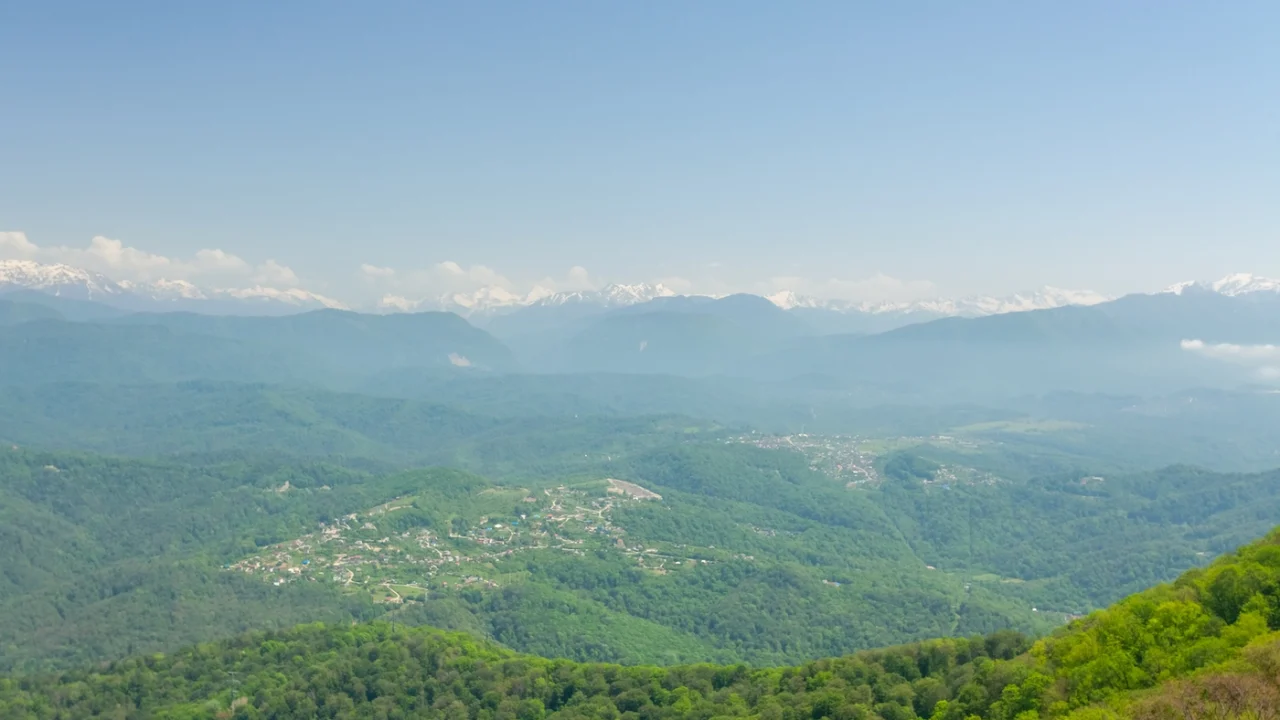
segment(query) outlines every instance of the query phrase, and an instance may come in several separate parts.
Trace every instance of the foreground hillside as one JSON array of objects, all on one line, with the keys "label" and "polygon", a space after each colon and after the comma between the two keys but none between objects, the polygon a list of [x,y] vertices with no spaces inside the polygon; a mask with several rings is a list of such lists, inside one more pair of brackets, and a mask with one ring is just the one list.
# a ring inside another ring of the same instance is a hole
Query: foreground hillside
[{"label": "foreground hillside", "polygon": [[379,623],[345,628],[308,625],[284,632],[251,634],[166,655],[145,656],[76,672],[0,679],[0,718],[615,718],[760,717],[964,720],[975,716],[992,720],[1155,718],[1274,718],[1280,673],[1280,531],[1205,568],[1189,572],[1173,584],[1156,587],[1081,620],[1030,647],[1020,635],[999,632],[984,638],[938,640],[783,668],[701,665],[668,668],[578,663],[519,655],[465,635]]}]

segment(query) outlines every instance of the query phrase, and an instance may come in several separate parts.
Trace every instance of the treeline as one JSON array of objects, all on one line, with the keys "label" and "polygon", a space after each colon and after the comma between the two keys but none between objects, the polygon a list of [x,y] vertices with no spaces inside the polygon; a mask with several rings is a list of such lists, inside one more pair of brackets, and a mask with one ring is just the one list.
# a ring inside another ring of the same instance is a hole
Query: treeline
[{"label": "treeline", "polygon": [[169,656],[155,655],[116,662],[95,670],[0,680],[0,717],[37,719],[106,717],[133,718],[465,718],[537,720],[543,718],[666,718],[757,717],[781,720],[792,718],[881,718],[895,720],[929,716],[947,700],[975,708],[1000,705],[1000,689],[1018,676],[1016,666],[1002,662],[1027,649],[1027,639],[1011,632],[969,639],[941,640],[784,668],[752,669],[744,665],[699,665],[669,668],[577,663],[517,655],[463,635],[377,624],[346,628],[311,625],[280,633],[253,633],[231,641],[200,645]]}]

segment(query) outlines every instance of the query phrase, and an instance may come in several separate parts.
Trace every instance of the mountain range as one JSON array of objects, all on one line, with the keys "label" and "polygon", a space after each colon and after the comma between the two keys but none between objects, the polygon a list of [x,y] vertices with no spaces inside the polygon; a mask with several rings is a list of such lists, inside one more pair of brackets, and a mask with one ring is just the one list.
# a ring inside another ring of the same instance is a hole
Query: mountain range
[{"label": "mountain range", "polygon": [[[116,281],[100,273],[63,264],[48,264],[19,260],[0,261],[0,293],[33,290],[65,298],[93,301],[132,311],[192,311],[213,314],[282,314],[322,308],[349,309],[343,302],[305,289],[268,287],[214,288],[200,286],[184,280]],[[803,315],[823,332],[879,332],[893,327],[945,317],[977,317],[1077,305],[1089,307],[1115,298],[1088,290],[1071,290],[1046,286],[1038,290],[1003,296],[973,296],[898,302],[825,299],[784,290],[763,296],[777,307]],[[610,284],[597,289],[549,293],[541,288],[522,295],[495,285],[418,301],[387,295],[377,305],[378,312],[448,311],[471,319],[482,326],[494,317],[529,310],[540,314],[555,308],[606,309],[633,306],[681,294],[662,283]],[[1280,293],[1280,281],[1240,272],[1211,282],[1189,281],[1171,285],[1163,292],[1177,294],[1192,286],[1232,297],[1260,292]],[[821,316],[848,316],[844,322]]]},{"label": "mountain range", "polygon": [[859,403],[944,398],[953,401],[1064,391],[1149,394],[1195,387],[1230,387],[1279,379],[1280,281],[1240,274],[1205,283],[1181,283],[1161,292],[1105,300],[1092,294],[1051,291],[988,302],[982,299],[908,306],[827,304],[790,295],[768,298],[747,294],[714,297],[678,295],[661,286],[610,286],[598,291],[551,295],[495,315],[434,312],[367,314],[326,308],[299,313],[314,301],[305,291],[256,294],[251,291],[207,291],[179,283],[126,284],[68,266],[6,263],[0,310],[0,353],[11,383],[68,379],[84,373],[134,382],[240,378],[264,381],[317,382],[339,388],[378,387],[393,394],[442,373],[475,372],[559,374],[592,373],[734,378],[744,382],[796,383]]},{"label": "mountain range", "polygon": [[217,314],[281,314],[322,308],[345,309],[345,304],[327,297],[297,288],[278,288],[259,286],[240,288],[202,288],[183,280],[160,280],[149,282],[115,281],[102,274],[63,264],[43,264],[32,261],[0,260],[0,293],[35,291],[73,300],[89,300],[126,310],[151,312],[177,310]]}]

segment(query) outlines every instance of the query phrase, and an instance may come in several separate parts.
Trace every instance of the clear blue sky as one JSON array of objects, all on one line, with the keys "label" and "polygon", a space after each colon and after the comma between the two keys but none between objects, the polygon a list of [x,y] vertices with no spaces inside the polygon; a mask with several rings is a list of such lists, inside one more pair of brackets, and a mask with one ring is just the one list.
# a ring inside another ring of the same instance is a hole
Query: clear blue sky
[{"label": "clear blue sky", "polygon": [[340,295],[354,292],[362,263],[408,272],[446,261],[490,267],[519,286],[583,265],[595,279],[634,281],[680,276],[699,288],[756,289],[775,276],[856,281],[878,274],[931,283],[938,293],[1003,292],[1049,284],[1117,292],[1243,270],[1280,276],[1280,2],[1131,2],[634,2],[310,2],[7,2],[0,13],[0,230],[22,231],[34,245],[85,247],[94,235],[176,259],[213,247],[257,264],[271,258],[294,269],[304,285]]}]

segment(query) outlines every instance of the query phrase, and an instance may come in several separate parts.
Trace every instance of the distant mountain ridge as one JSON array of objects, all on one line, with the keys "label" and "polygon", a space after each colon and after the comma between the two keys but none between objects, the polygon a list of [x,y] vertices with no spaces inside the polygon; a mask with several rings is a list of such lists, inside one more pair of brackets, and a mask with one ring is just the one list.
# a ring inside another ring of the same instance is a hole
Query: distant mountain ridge
[{"label": "distant mountain ridge", "polygon": [[[783,310],[811,314],[815,311],[853,316],[874,316],[880,319],[899,318],[911,323],[947,317],[976,317],[1072,306],[1093,306],[1114,300],[1118,297],[1093,291],[1044,286],[1038,289],[1001,296],[974,295],[957,298],[938,298],[910,301],[859,301],[822,298],[784,290],[761,296]],[[550,308],[566,306],[588,306],[609,309],[639,305],[660,299],[680,296],[718,298],[725,295],[684,294],[660,283],[619,284],[613,283],[596,290],[582,290],[550,293],[537,289],[526,295],[519,295],[500,288],[488,287],[469,293],[454,293],[432,301],[415,302],[406,307],[384,303],[383,310],[435,309],[455,312],[464,316],[488,316],[516,312],[524,308]],[[1262,292],[1280,293],[1280,281],[1247,273],[1236,273],[1214,281],[1189,281],[1175,284],[1161,292],[1178,294],[1190,286],[1229,296],[1236,296]],[[869,331],[881,331],[890,328],[876,327]]]},{"label": "distant mountain ridge", "polygon": [[526,294],[518,294],[497,286],[487,286],[471,292],[449,293],[439,297],[415,301],[392,295],[385,296],[378,306],[380,310],[394,312],[433,310],[452,312],[466,317],[499,315],[527,308],[550,308],[568,306],[590,306],[608,309],[643,303],[659,298],[678,296],[676,292],[660,283],[617,284],[612,283],[595,290],[549,292],[544,288],[536,288]]},{"label": "distant mountain ridge", "polygon": [[1233,297],[1258,293],[1280,293],[1280,280],[1257,276],[1249,273],[1236,273],[1212,282],[1192,281],[1181,282],[1171,286],[1162,292],[1180,295],[1190,289],[1196,289]]},{"label": "distant mountain ridge", "polygon": [[539,299],[530,304],[542,306],[553,306],[577,303],[599,304],[608,307],[620,307],[638,304],[666,297],[673,297],[679,294],[662,284],[638,283],[640,284],[609,284],[598,290],[578,291],[555,293]]},{"label": "distant mountain ridge", "polygon": [[[976,317],[1000,313],[1053,308],[1069,305],[1092,305],[1115,299],[1110,296],[1086,290],[1069,290],[1045,286],[1039,290],[1000,297],[972,296],[955,299],[942,298],[908,302],[874,301],[857,301],[818,298],[785,290],[767,295],[759,295],[783,310],[818,310],[849,314],[918,316],[928,320],[937,317]],[[632,306],[670,297],[702,297],[713,299],[726,296],[717,294],[680,293],[661,283],[618,284],[612,283],[598,289],[547,293],[537,289],[526,295],[519,295],[498,287],[486,287],[470,293],[452,293],[433,300],[410,302],[398,297],[386,297],[380,306],[382,310],[399,311],[431,309],[449,311],[465,316],[482,316],[508,313],[532,307],[592,306],[607,309]]]},{"label": "distant mountain ridge", "polygon": [[[185,280],[162,279],[149,282],[116,281],[100,273],[64,264],[47,264],[23,260],[0,261],[0,294],[21,291],[36,291],[64,298],[95,301],[126,310],[151,312],[181,310],[215,314],[278,314],[317,309],[349,309],[345,303],[305,289],[264,287],[207,288]],[[973,318],[1070,306],[1094,306],[1117,298],[1088,290],[1073,290],[1046,286],[1040,289],[1003,296],[972,296],[903,302],[824,299],[785,290],[761,296],[781,309],[801,315],[821,333],[881,332],[904,325],[949,317]],[[724,295],[683,294],[662,283],[608,284],[598,289],[550,292],[540,286],[523,295],[495,285],[473,291],[452,293],[432,299],[412,300],[388,294],[376,307],[384,313],[444,310],[478,321],[531,309],[544,313],[571,307],[574,315],[634,306],[674,297],[720,298]],[[1177,283],[1156,294],[1181,294],[1192,289],[1233,297],[1258,293],[1280,294],[1280,280],[1238,272],[1213,281],[1189,281]]]},{"label": "distant mountain ridge", "polygon": [[1055,308],[1070,305],[1096,305],[1115,298],[1088,290],[1068,290],[1047,286],[1039,290],[1000,297],[986,296],[970,296],[957,299],[937,299],[906,302],[861,302],[842,300],[824,300],[784,290],[765,297],[784,310],[801,308],[829,310],[837,312],[879,315],[920,313],[941,316],[976,317],[995,314]]},{"label": "distant mountain ridge", "polygon": [[219,314],[275,314],[325,308],[347,309],[342,302],[299,288],[275,288],[258,285],[244,288],[202,288],[188,281],[163,279],[151,282],[114,281],[103,274],[63,264],[46,264],[22,260],[0,261],[0,293],[23,291],[36,291],[62,298],[93,301],[133,311],[164,311],[181,310]]},{"label": "distant mountain ridge", "polygon": [[31,261],[8,260],[0,262],[0,291],[13,290],[37,290],[51,294],[89,300],[105,300],[111,297],[123,295],[127,292],[124,287],[101,274],[62,264],[43,264]]}]

